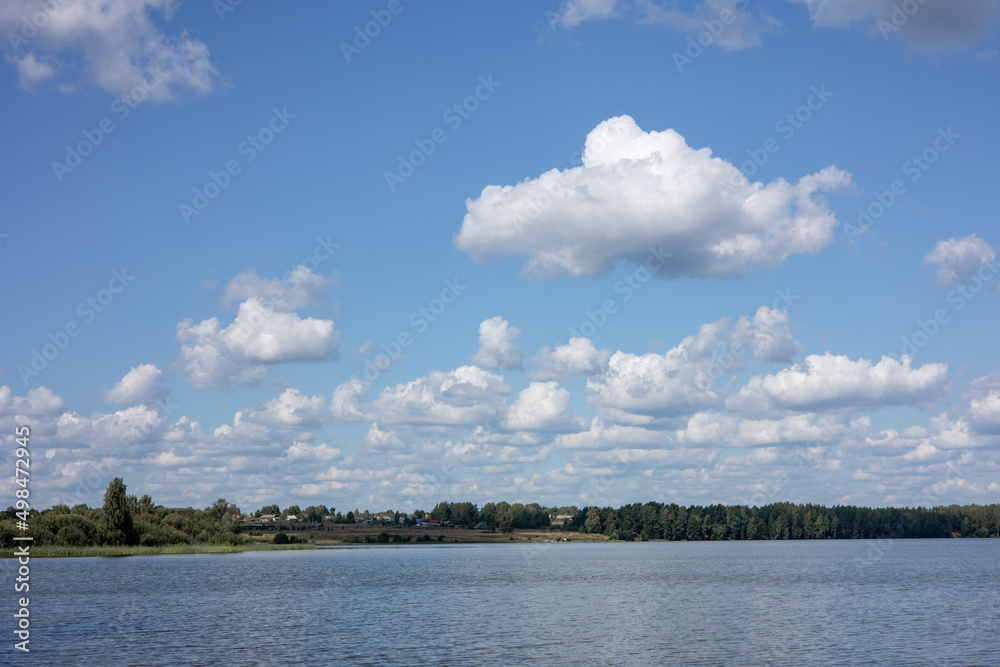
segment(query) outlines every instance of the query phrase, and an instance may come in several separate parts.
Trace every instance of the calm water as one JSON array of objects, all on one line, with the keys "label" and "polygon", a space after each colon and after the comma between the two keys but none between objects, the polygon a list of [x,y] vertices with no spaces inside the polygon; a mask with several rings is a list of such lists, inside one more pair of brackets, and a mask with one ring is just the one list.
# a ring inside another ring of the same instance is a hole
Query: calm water
[{"label": "calm water", "polygon": [[[745,542],[435,546],[414,546],[239,554],[32,560],[32,651],[25,665],[329,665],[483,665],[619,664],[718,665],[1000,665],[1000,540]],[[10,662],[11,652],[5,649],[0,660]]]}]

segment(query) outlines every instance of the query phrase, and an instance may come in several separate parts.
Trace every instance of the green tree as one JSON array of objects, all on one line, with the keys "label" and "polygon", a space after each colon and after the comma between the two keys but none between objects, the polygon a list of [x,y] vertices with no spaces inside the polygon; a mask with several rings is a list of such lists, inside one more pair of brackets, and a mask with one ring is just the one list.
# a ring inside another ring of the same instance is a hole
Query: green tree
[{"label": "green tree", "polygon": [[439,502],[432,510],[430,514],[431,519],[443,521],[451,521],[451,503],[447,502]]},{"label": "green tree", "polygon": [[133,545],[138,543],[138,537],[134,528],[132,516],[126,492],[127,488],[122,478],[116,477],[110,482],[105,494],[102,517],[108,532],[110,543],[114,545]]},{"label": "green tree", "polygon": [[323,517],[330,513],[328,509],[325,505],[320,505],[318,506],[309,506],[304,509],[299,517],[311,522],[319,522],[323,520]]}]

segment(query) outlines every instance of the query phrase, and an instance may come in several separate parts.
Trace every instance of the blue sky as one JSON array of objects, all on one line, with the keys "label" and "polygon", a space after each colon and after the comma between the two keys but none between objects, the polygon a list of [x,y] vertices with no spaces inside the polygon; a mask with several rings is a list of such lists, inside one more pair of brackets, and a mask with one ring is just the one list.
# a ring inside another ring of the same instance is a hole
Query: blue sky
[{"label": "blue sky", "polygon": [[426,510],[441,499],[588,505],[645,501],[760,504],[781,500],[885,506],[996,502],[1000,425],[995,204],[998,2],[803,0],[768,5],[712,0],[665,5],[639,0],[577,0],[560,4],[300,3],[278,9],[257,3],[73,2],[18,0],[0,10],[3,36],[3,262],[0,427],[32,426],[34,503],[98,503],[111,476],[167,505],[205,505],[221,495],[249,510],[267,503]]}]

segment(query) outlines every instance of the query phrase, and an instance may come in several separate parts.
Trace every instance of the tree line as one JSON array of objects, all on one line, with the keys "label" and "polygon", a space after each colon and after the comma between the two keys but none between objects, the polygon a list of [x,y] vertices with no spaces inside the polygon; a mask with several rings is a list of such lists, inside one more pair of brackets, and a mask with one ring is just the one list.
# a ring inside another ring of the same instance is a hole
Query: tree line
[{"label": "tree line", "polygon": [[563,528],[567,530],[602,534],[617,540],[759,540],[1000,537],[1000,505],[954,505],[929,508],[873,508],[849,506],[826,507],[812,504],[776,503],[758,507],[735,505],[683,506],[651,502],[643,504],[630,504],[618,508],[589,506],[577,511]]},{"label": "tree line", "polygon": [[507,533],[517,529],[534,529],[550,527],[551,521],[551,514],[557,508],[547,509],[536,503],[523,504],[519,503],[512,504],[503,501],[496,503],[487,503],[480,510],[474,502],[439,502],[430,513],[430,518],[470,527],[480,524],[485,524],[487,528]]},{"label": "tree line", "polygon": [[[397,525],[411,525],[424,517],[467,527],[483,526],[506,533],[521,529],[560,528],[564,530],[605,535],[614,540],[759,540],[1000,537],[1000,505],[953,505],[930,508],[877,508],[799,504],[784,502],[757,507],[738,505],[683,506],[653,502],[612,507],[547,507],[534,503],[489,502],[480,508],[475,502],[439,502],[429,513],[419,510],[404,514],[388,510],[383,516],[393,515]],[[149,495],[129,495],[123,479],[115,478],[107,487],[102,508],[58,505],[44,511],[31,510],[27,528],[36,545],[87,546],[159,546],[177,544],[245,544],[251,540],[242,533],[245,520],[238,507],[221,498],[205,509],[169,508],[154,504]],[[283,514],[275,504],[254,511],[254,516],[290,514],[309,522],[355,523],[355,519],[375,517],[368,510],[340,513],[322,504],[301,509],[290,505]],[[13,548],[15,536],[26,534],[18,525],[14,507],[0,513],[0,547]],[[553,516],[570,516],[562,525],[553,525]]]}]

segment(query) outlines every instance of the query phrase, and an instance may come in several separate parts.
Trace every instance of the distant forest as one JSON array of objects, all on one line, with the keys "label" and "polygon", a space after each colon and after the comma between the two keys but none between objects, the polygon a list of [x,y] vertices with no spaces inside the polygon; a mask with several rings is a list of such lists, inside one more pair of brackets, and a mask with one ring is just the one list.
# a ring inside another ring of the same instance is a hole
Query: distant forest
[{"label": "distant forest", "polygon": [[990,537],[1000,537],[1000,505],[952,505],[928,509],[868,508],[848,506],[827,507],[809,504],[778,503],[757,507],[713,505],[709,507],[668,505],[653,502],[613,508],[587,507],[576,512],[563,529],[602,534],[618,540],[760,540]]}]

